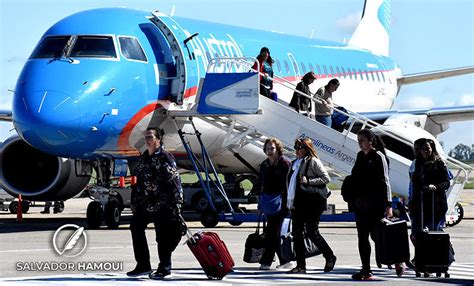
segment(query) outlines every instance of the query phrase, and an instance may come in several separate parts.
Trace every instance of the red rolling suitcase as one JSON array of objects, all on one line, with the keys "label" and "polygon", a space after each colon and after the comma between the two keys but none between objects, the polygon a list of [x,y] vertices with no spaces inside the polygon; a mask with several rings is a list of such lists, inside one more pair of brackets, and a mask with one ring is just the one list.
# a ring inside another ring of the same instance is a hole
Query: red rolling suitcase
[{"label": "red rolling suitcase", "polygon": [[221,279],[229,273],[232,272],[232,269],[235,264],[233,259],[228,250],[224,242],[220,238],[217,233],[211,232],[198,232],[193,235],[188,230],[188,237],[187,244],[190,249],[200,264],[209,279]]}]

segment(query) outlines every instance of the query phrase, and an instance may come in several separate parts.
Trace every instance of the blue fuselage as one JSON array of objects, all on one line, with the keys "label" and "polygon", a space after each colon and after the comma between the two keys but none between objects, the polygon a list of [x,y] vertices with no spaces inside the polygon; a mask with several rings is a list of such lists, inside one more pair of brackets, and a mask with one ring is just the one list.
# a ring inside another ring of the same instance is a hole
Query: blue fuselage
[{"label": "blue fuselage", "polygon": [[[399,68],[391,59],[340,44],[319,41],[301,37],[241,28],[176,17],[163,17],[162,21],[173,31],[179,46],[173,46],[168,37],[149,19],[150,13],[116,8],[85,11],[68,17],[55,24],[45,34],[35,50],[38,50],[45,38],[57,36],[99,36],[112,40],[115,57],[87,56],[69,56],[75,42],[69,41],[70,46],[63,47],[59,56],[29,58],[17,82],[13,103],[14,125],[23,139],[36,148],[48,153],[63,157],[90,158],[101,156],[125,156],[135,147],[127,140],[131,130],[147,116],[163,106],[156,102],[175,101],[172,95],[176,77],[185,76],[185,91],[182,99],[186,105],[194,100],[199,79],[204,77],[208,61],[215,57],[229,57],[256,56],[262,46],[268,46],[275,61],[273,68],[277,76],[296,82],[307,71],[314,70],[322,82],[334,76],[348,81],[347,87],[359,82],[361,87],[370,82],[378,88],[388,86],[396,91],[396,80],[390,73]],[[133,38],[138,41],[146,57],[140,60],[131,59],[126,46],[122,41],[123,37]],[[387,93],[375,109],[389,109],[397,92]],[[184,75],[179,73],[176,51],[181,51],[185,64]],[[187,44],[195,58],[191,60],[183,42],[189,34],[200,33]],[[354,89],[352,94],[341,93],[340,102],[350,102],[357,94]],[[361,108],[365,103],[358,102],[353,105],[355,109]],[[95,51],[100,54],[100,44]]]}]

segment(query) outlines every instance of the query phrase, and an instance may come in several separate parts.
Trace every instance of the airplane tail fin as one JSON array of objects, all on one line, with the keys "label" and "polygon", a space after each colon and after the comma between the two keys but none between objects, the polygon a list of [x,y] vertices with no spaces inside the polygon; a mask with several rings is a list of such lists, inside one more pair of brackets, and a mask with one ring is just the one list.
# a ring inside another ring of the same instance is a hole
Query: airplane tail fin
[{"label": "airplane tail fin", "polygon": [[390,28],[391,6],[391,0],[365,0],[364,8],[361,20],[354,33],[348,43],[350,45],[365,49],[379,55],[388,56],[389,50],[389,34]]}]

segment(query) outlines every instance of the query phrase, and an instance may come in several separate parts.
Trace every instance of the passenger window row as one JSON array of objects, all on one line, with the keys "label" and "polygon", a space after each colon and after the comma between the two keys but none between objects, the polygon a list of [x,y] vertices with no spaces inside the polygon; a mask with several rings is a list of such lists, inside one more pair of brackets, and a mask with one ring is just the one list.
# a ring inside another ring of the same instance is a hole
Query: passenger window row
[{"label": "passenger window row", "polygon": [[[307,63],[306,66],[304,62],[300,62],[300,70],[294,62],[293,66],[296,71],[302,71],[301,75],[305,74],[310,71],[314,72],[319,78],[336,77],[353,80],[364,80],[378,82],[387,82],[383,71],[371,71],[352,68],[348,67],[346,68],[338,66],[334,66],[330,65],[329,66],[316,64],[315,66],[311,63]],[[284,68],[283,70],[279,59],[275,59],[276,70],[279,74],[283,73],[290,74],[290,66],[287,60],[283,61]],[[306,68],[309,67],[309,70]]]}]

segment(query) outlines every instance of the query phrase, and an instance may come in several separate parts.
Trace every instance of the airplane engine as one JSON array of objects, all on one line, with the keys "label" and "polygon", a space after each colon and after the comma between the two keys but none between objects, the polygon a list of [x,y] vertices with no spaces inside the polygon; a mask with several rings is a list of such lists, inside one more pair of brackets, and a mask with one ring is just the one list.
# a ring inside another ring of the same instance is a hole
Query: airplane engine
[{"label": "airplane engine", "polygon": [[44,201],[49,200],[66,200],[76,195],[86,186],[90,179],[90,176],[77,176],[75,160],[57,157],[44,153],[30,146],[18,136],[13,136],[6,140],[0,148],[0,186],[10,194],[16,197],[21,194],[23,199]]}]

